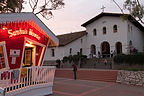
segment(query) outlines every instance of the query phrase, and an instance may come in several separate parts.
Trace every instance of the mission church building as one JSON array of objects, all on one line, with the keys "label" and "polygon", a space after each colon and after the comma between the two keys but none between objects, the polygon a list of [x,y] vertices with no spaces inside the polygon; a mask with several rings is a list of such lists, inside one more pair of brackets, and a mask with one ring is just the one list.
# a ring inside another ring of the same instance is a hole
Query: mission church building
[{"label": "mission church building", "polygon": [[[86,28],[86,31],[84,31],[72,33],[60,35],[57,36],[59,40],[59,47],[49,47],[45,56],[45,61],[61,59],[65,56],[74,55],[78,53],[79,52],[83,54],[88,56],[88,58],[92,56],[97,56],[98,54],[99,53],[103,55],[108,55],[112,52],[119,54],[121,53],[128,54],[134,49],[135,49],[139,52],[144,52],[144,27],[134,18],[130,15],[129,14],[127,20],[125,20],[122,18],[123,14],[115,13],[103,13],[102,11],[102,13],[91,19],[83,24],[81,25]],[[52,54],[47,54],[50,53]]]}]

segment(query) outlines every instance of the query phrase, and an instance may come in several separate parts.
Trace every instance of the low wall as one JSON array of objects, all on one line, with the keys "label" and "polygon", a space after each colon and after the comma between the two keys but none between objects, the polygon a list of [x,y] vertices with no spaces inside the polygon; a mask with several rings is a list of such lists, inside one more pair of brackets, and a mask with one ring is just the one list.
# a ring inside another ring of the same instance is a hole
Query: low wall
[{"label": "low wall", "polygon": [[[84,80],[98,81],[109,82],[116,82],[117,78],[117,71],[115,70],[107,70],[93,69],[79,69],[78,67],[77,75],[77,79]],[[55,77],[65,78],[74,79],[74,75],[72,74],[74,74],[72,70],[73,69],[57,69],[55,75]]]},{"label": "low wall", "polygon": [[144,71],[136,71],[138,72],[130,71],[122,71],[124,70],[118,72],[117,81],[116,82],[124,84],[133,85],[135,85],[144,86]]}]

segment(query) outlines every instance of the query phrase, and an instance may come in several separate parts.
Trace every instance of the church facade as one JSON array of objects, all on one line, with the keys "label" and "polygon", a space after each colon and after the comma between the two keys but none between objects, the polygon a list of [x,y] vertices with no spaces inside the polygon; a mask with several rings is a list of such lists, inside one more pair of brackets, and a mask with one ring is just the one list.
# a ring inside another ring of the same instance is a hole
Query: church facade
[{"label": "church facade", "polygon": [[[46,53],[45,60],[54,60],[61,59],[65,56],[67,56],[77,54],[77,52],[81,52],[83,55],[87,55],[89,57],[98,56],[98,54],[101,54],[103,56],[110,56],[111,53],[122,54],[120,53],[126,54],[130,54],[134,49],[138,52],[144,52],[144,27],[130,15],[124,14],[127,16],[127,20],[124,20],[123,16],[125,16],[123,14],[113,13],[102,13],[84,23],[84,24],[81,25],[86,28],[86,31],[78,32],[68,34],[60,35],[64,37],[60,38],[57,36],[59,38],[60,42],[60,44],[62,44],[61,39],[64,38],[66,39],[62,41],[68,42],[69,41],[66,37],[70,39],[71,35],[75,34],[79,33],[84,34],[78,37],[75,35],[75,40],[73,37],[73,40],[68,43],[64,44],[63,46],[59,45],[60,46],[56,48],[54,47],[48,48],[47,53],[51,53],[51,56],[47,54]],[[55,56],[52,55],[54,54]]]},{"label": "church facade", "polygon": [[48,48],[46,53],[45,56],[45,61],[50,61],[61,59],[59,60],[63,59],[64,56],[74,55],[78,53],[79,52],[83,53],[81,54],[86,54],[86,50],[85,52],[86,48],[85,47],[87,43],[86,44],[87,40],[87,33],[86,31],[82,31],[80,32],[70,33],[57,36],[57,37],[59,40],[59,46],[57,47],[50,47]]}]

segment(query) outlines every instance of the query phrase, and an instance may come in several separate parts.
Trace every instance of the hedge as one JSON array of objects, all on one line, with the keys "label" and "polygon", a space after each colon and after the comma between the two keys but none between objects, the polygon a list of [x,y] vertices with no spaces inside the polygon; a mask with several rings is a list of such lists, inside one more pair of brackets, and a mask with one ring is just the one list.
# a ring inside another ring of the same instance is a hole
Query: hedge
[{"label": "hedge", "polygon": [[71,63],[72,61],[77,64],[78,61],[81,60],[81,62],[86,62],[84,61],[88,58],[87,57],[86,55],[71,55],[63,57],[62,63],[63,61],[63,63],[67,62]]},{"label": "hedge", "polygon": [[127,55],[123,54],[120,54],[114,57],[114,62],[118,63],[118,64],[122,63],[126,63],[132,65],[137,64],[144,65],[144,53],[138,53],[136,54],[131,54]]}]

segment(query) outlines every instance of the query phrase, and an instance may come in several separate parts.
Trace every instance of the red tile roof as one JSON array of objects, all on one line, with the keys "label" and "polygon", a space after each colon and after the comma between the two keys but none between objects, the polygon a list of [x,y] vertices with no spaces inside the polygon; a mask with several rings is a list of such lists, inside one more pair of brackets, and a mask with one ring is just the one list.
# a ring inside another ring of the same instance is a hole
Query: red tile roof
[{"label": "red tile roof", "polygon": [[57,37],[59,40],[59,46],[64,46],[82,37],[88,34],[87,33],[86,31],[79,31],[81,32],[67,33],[69,34],[58,35]]}]

